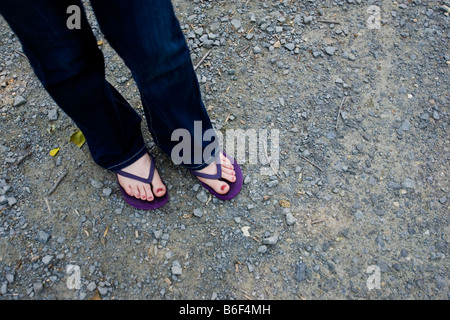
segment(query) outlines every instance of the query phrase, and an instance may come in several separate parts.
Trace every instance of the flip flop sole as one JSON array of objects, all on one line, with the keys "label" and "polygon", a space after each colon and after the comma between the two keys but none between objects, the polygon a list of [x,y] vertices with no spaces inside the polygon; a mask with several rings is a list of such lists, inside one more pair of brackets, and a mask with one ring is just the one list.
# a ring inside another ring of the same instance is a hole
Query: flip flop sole
[{"label": "flip flop sole", "polygon": [[167,204],[169,199],[168,193],[166,190],[166,194],[162,197],[154,197],[154,201],[149,201],[138,199],[134,197],[127,194],[123,187],[119,185],[119,187],[123,197],[126,202],[131,206],[137,209],[144,210],[154,210],[159,208]]}]

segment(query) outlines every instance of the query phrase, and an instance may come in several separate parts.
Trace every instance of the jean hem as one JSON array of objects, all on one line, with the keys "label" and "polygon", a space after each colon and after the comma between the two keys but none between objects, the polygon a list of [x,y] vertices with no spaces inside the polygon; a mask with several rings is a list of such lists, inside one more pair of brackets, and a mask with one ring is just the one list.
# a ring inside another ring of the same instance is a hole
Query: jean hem
[{"label": "jean hem", "polygon": [[125,160],[115,165],[111,166],[110,166],[107,168],[106,169],[114,172],[122,169],[128,166],[136,161],[146,153],[148,152],[146,147],[145,145],[141,147],[141,149],[133,155]]}]

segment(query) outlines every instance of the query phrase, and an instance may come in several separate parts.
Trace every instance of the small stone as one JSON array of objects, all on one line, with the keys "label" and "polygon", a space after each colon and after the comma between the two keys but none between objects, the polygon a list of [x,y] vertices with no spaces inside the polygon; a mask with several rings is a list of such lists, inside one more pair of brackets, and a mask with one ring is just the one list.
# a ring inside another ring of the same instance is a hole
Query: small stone
[{"label": "small stone", "polygon": [[262,243],[264,244],[273,245],[277,243],[278,239],[278,237],[277,236],[274,236],[270,237],[263,239]]},{"label": "small stone", "polygon": [[334,54],[337,49],[336,48],[331,46],[327,46],[325,49],[325,52],[329,55],[331,56],[334,55]]},{"label": "small stone", "polygon": [[43,289],[43,284],[40,282],[36,282],[34,283],[33,284],[33,289],[35,293],[35,294],[39,294]]},{"label": "small stone", "polygon": [[236,31],[240,29],[241,27],[241,23],[240,21],[236,19],[232,19],[231,22],[232,25]]},{"label": "small stone", "polygon": [[171,267],[172,273],[174,275],[181,275],[182,273],[182,268],[180,263],[178,262],[180,261],[175,260],[172,265],[172,269]]},{"label": "small stone", "polygon": [[54,121],[58,119],[58,112],[57,108],[55,108],[53,109],[48,111],[48,118],[50,121]]},{"label": "small stone", "polygon": [[112,189],[110,188],[106,188],[104,189],[103,190],[103,195],[107,197],[109,197],[111,194],[112,193]]},{"label": "small stone", "polygon": [[433,119],[438,120],[440,119],[440,117],[439,113],[435,110],[433,112]]},{"label": "small stone", "polygon": [[286,216],[286,223],[289,225],[294,225],[297,221],[297,220],[291,213],[287,213]]},{"label": "small stone", "polygon": [[94,188],[98,189],[102,187],[103,185],[103,183],[99,181],[94,179],[90,179],[91,184]]},{"label": "small stone", "polygon": [[313,17],[311,16],[308,16],[304,17],[304,22],[305,24],[309,24],[313,21]]},{"label": "small stone", "polygon": [[43,257],[42,261],[44,265],[48,265],[53,261],[54,257],[55,256],[49,255],[47,255]]},{"label": "small stone", "polygon": [[104,287],[100,287],[102,286],[98,287],[99,294],[103,296],[107,294],[108,292],[108,288]]},{"label": "small stone", "polygon": [[319,50],[317,51],[315,51],[312,53],[314,58],[317,58],[322,56],[323,54],[323,52]]},{"label": "small stone", "polygon": [[154,231],[154,235],[155,239],[159,239],[161,238],[163,234],[163,230],[156,230],[158,231]]},{"label": "small stone", "polygon": [[267,250],[267,246],[263,245],[259,247],[258,250],[259,253],[265,253]]},{"label": "small stone", "polygon": [[97,287],[95,283],[96,282],[90,282],[86,287],[87,290],[91,292],[93,292]]},{"label": "small stone", "polygon": [[289,43],[285,45],[285,48],[289,50],[289,51],[293,51],[295,48],[295,44],[293,43]]},{"label": "small stone", "polygon": [[2,195],[0,197],[0,205],[3,205],[8,203],[8,198],[6,196]]},{"label": "small stone", "polygon": [[208,201],[208,197],[205,191],[203,190],[199,192],[196,196],[197,200],[198,200],[203,203],[206,203]]},{"label": "small stone", "polygon": [[39,231],[37,235],[37,241],[42,242],[40,243],[46,244],[48,241],[50,237],[50,234],[46,232],[42,231]]},{"label": "small stone", "polygon": [[6,279],[10,285],[11,284],[14,282],[14,275],[12,274],[6,274]]},{"label": "small stone", "polygon": [[403,182],[403,184],[402,184],[404,188],[411,189],[415,189],[415,181],[409,178],[406,178]]},{"label": "small stone", "polygon": [[202,217],[203,213],[203,211],[201,209],[198,208],[194,209],[194,213],[193,211],[194,216],[199,217],[199,218]]},{"label": "small stone", "polygon": [[253,52],[254,54],[258,54],[262,52],[262,49],[260,47],[256,46],[253,48]]},{"label": "small stone", "polygon": [[19,95],[15,97],[13,106],[16,107],[20,106],[26,103],[28,101],[25,98]]},{"label": "small stone", "polygon": [[302,282],[302,281],[306,280],[307,267],[305,263],[303,262],[296,266],[295,271],[295,278],[298,282]]}]

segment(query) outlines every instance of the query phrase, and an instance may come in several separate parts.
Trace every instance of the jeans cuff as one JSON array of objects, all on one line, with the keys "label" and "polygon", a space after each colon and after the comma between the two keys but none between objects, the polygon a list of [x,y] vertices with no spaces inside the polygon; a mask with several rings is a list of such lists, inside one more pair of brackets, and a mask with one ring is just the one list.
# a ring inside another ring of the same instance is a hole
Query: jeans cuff
[{"label": "jeans cuff", "polygon": [[139,159],[148,152],[147,148],[144,144],[136,153],[129,157],[125,160],[115,165],[111,166],[105,169],[115,172],[124,168],[130,165]]}]

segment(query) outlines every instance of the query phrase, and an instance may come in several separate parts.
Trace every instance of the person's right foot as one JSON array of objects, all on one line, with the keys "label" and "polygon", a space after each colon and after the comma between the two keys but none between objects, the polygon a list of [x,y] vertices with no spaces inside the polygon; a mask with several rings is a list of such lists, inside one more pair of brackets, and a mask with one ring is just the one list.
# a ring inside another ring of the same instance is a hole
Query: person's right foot
[{"label": "person's right foot", "polygon": [[[148,184],[129,178],[122,176],[119,174],[117,175],[119,183],[128,195],[132,196],[138,199],[150,201],[154,201],[154,196],[158,197],[162,197],[166,192],[166,188],[161,179],[156,169],[152,180],[152,184],[153,188]],[[121,170],[123,171],[132,174],[139,177],[145,178],[149,177],[151,165],[151,160],[150,155],[146,154],[132,164]]]}]

